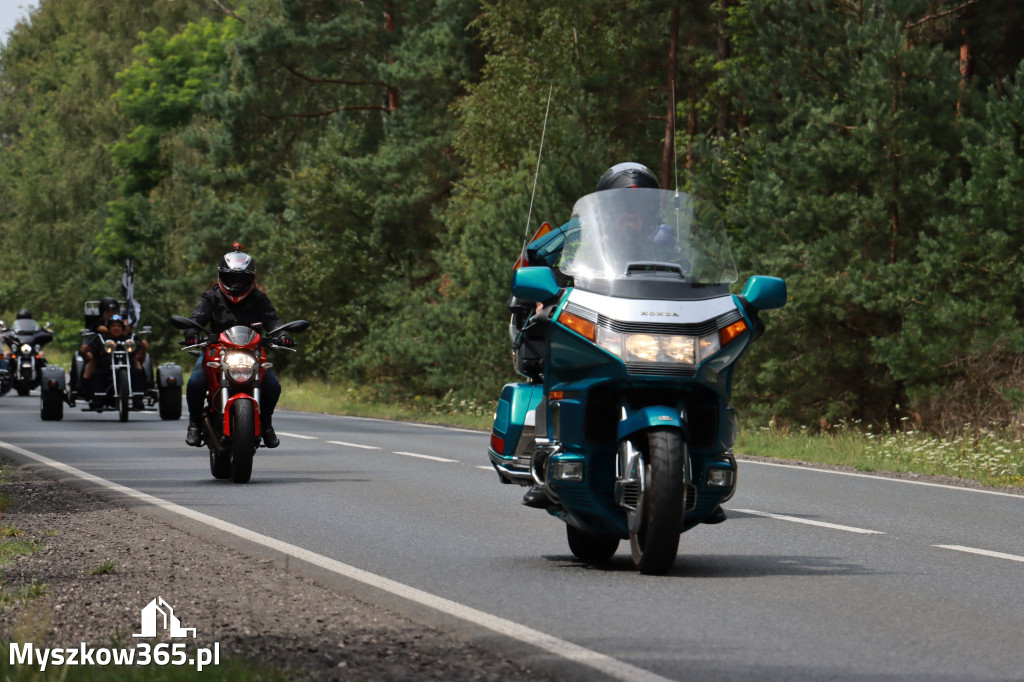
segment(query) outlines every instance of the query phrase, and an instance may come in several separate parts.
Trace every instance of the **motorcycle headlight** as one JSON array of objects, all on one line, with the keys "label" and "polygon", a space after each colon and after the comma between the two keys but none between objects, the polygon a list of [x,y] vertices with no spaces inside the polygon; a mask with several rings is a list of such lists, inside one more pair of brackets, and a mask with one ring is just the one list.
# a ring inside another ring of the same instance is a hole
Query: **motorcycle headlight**
[{"label": "motorcycle headlight", "polygon": [[113,352],[116,348],[117,343],[113,340],[107,340],[104,344],[105,349],[108,354]]},{"label": "motorcycle headlight", "polygon": [[253,354],[238,352],[230,352],[225,355],[222,360],[222,365],[226,370],[230,380],[241,383],[251,381],[254,377],[257,363],[257,359]]},{"label": "motorcycle headlight", "polygon": [[597,345],[628,363],[665,363],[691,365],[697,365],[719,351],[721,346],[718,332],[702,337],[680,335],[622,334],[600,328],[597,335]]},{"label": "motorcycle headlight", "polygon": [[20,353],[24,355],[31,355],[33,350],[31,344],[22,344],[20,347]]},{"label": "motorcycle headlight", "polygon": [[130,339],[125,342],[125,350],[129,353],[134,353],[137,347],[136,341]]},{"label": "motorcycle headlight", "polygon": [[624,353],[624,358],[627,362],[631,361],[650,362],[657,362],[660,349],[660,337],[646,334],[626,334],[623,345]]}]

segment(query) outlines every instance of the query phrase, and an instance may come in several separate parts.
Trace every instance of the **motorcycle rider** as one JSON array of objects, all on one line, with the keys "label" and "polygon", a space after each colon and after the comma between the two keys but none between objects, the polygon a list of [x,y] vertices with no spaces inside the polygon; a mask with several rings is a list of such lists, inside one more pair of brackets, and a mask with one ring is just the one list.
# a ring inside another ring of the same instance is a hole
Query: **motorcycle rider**
[{"label": "motorcycle rider", "polygon": [[[82,374],[82,380],[91,390],[90,408],[97,409],[105,405],[105,393],[110,383],[111,358],[104,345],[106,339],[117,341],[133,336],[127,324],[119,314],[112,314],[105,320],[106,324],[98,327],[98,333],[85,345],[86,349],[83,354],[86,360],[86,364]],[[136,336],[136,350],[131,354],[131,383],[136,387],[145,386],[145,375],[142,365],[146,355],[146,349]],[[142,409],[141,397],[133,397],[135,409]]]},{"label": "motorcycle rider", "polygon": [[[121,314],[120,303],[114,297],[104,297],[98,304],[99,315],[86,315],[85,324],[86,330],[94,334],[107,334],[109,330],[107,325],[112,316]],[[81,343],[78,353],[83,359],[87,365],[89,361],[90,340]],[[72,393],[77,390],[79,381],[75,371],[70,374]],[[85,398],[91,398],[90,382],[84,381],[82,385],[82,392]],[[83,367],[83,380],[85,372]]]},{"label": "motorcycle rider", "polygon": [[[239,244],[235,243],[234,250],[224,255],[219,263],[217,284],[201,294],[189,319],[217,334],[236,325],[261,324],[262,334],[283,326],[269,297],[255,286],[256,267],[253,258],[242,250]],[[198,447],[202,445],[201,425],[208,386],[199,357],[187,384],[186,397],[189,413],[189,422],[186,439],[188,445]],[[276,448],[280,443],[272,424],[272,416],[281,392],[281,385],[269,368],[262,377],[260,404],[260,428],[264,445],[269,448]],[[276,339],[277,344],[290,348],[295,344],[289,332],[282,332]],[[199,332],[193,328],[185,332],[185,343],[190,346],[199,343]]]},{"label": "motorcycle rider", "polygon": [[[3,355],[4,361],[12,375],[17,372],[15,355],[12,349],[19,343],[18,336],[19,332],[35,331],[41,329],[34,319],[30,309],[24,308],[17,311],[14,326],[5,335],[5,340],[8,346],[3,349]],[[45,366],[45,361],[41,350],[38,355],[41,362],[40,367]]]}]

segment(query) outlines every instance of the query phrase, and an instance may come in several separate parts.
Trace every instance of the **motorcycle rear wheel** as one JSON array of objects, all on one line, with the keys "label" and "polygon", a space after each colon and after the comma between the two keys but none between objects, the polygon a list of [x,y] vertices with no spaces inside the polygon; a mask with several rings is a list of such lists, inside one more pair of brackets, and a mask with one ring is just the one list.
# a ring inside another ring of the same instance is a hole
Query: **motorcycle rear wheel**
[{"label": "motorcycle rear wheel", "polygon": [[181,417],[182,409],[182,393],[180,387],[162,387],[158,389],[158,401],[159,415],[162,420],[176,420]]},{"label": "motorcycle rear wheel", "polygon": [[618,537],[613,536],[595,535],[566,523],[567,538],[570,549],[577,558],[588,563],[601,563],[607,561],[615,554],[620,541]]},{"label": "motorcycle rear wheel", "polygon": [[637,513],[641,515],[637,531],[629,533],[633,563],[640,573],[650,575],[663,575],[673,566],[677,553],[682,521],[684,498],[683,472],[687,457],[686,445],[678,429],[654,428],[646,432],[647,442],[642,451],[644,471],[644,483],[637,505]]},{"label": "motorcycle rear wheel", "polygon": [[43,391],[41,397],[41,419],[44,421],[62,421],[64,400],[62,394],[51,391]]},{"label": "motorcycle rear wheel", "polygon": [[231,478],[236,483],[245,483],[250,480],[253,464],[253,459],[256,447],[255,425],[256,426],[254,403],[249,400],[243,399],[234,401],[231,407],[231,436],[229,445],[231,464]]},{"label": "motorcycle rear wheel", "polygon": [[119,369],[117,372],[117,394],[116,399],[119,417],[120,422],[127,422],[129,418],[130,390],[128,379],[128,373],[127,369]]}]

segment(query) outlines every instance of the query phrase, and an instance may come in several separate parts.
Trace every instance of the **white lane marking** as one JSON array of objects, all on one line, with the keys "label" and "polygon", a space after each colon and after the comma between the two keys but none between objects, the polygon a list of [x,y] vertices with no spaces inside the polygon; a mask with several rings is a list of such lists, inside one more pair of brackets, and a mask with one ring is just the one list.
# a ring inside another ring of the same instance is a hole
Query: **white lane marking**
[{"label": "white lane marking", "polygon": [[495,470],[493,466],[487,466],[477,465],[475,468],[491,472]]},{"label": "white lane marking", "polygon": [[199,512],[107,480],[0,440],[0,448],[4,448],[59,471],[132,498],[158,507],[333,572],[337,574],[488,629],[499,634],[539,648],[552,655],[586,666],[622,682],[672,682],[668,679],[611,657],[508,620],[332,559]]},{"label": "white lane marking", "polygon": [[308,440],[317,440],[317,438],[312,436],[305,435],[286,432],[278,432],[279,435],[301,439]]},{"label": "white lane marking", "polygon": [[980,488],[973,488],[928,482],[889,477],[856,472],[838,471],[826,469],[821,469],[809,466],[802,466],[778,463],[773,463],[746,459],[741,455],[737,455],[737,459],[746,464],[793,469],[805,472],[812,472],[872,479],[882,481],[940,488],[952,490],[1024,499],[1024,495]]},{"label": "white lane marking", "polygon": [[458,463],[458,460],[444,458],[433,456],[410,452],[396,451],[392,454],[394,454],[418,458],[445,463]]},{"label": "white lane marking", "polygon": [[1013,555],[1011,554],[956,545],[933,545],[935,547],[986,556],[990,557],[1006,559],[1024,563],[1024,556]]},{"label": "white lane marking", "polygon": [[777,514],[746,509],[733,509],[737,512],[744,513],[781,520],[844,531],[863,534],[885,534],[884,532],[824,522]]},{"label": "white lane marking", "polygon": [[372,446],[352,443],[340,441],[325,441],[328,443],[343,446],[371,450],[378,450],[382,448],[376,446]]}]

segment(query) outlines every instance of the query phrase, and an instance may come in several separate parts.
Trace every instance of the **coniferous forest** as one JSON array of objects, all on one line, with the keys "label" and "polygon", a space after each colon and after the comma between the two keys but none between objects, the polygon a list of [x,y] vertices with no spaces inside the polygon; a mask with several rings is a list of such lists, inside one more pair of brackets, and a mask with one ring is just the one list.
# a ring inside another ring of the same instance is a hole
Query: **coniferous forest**
[{"label": "coniferous forest", "polygon": [[[1013,425],[1024,403],[1024,5],[1013,0],[630,0],[615,3],[549,0],[43,0],[0,48],[0,311],[6,320],[24,306],[56,327],[58,341],[76,345],[84,300],[119,294],[124,261],[133,258],[137,290],[157,357],[179,361],[169,314],[189,314],[198,294],[214,282],[216,261],[237,240],[256,258],[260,281],[284,319],[306,318],[314,323],[285,372],[375,387],[383,398],[454,395],[490,402],[512,375],[505,304],[513,266],[525,238],[545,220],[558,225],[610,164],[632,159],[651,167],[663,183],[716,202],[726,218],[741,278],[766,273],[787,278],[788,307],[765,316],[769,330],[741,363],[734,396],[741,413],[818,427],[844,419],[889,424],[908,419],[929,430],[952,430],[988,422]],[[543,130],[544,139],[532,215],[528,217]]]}]

